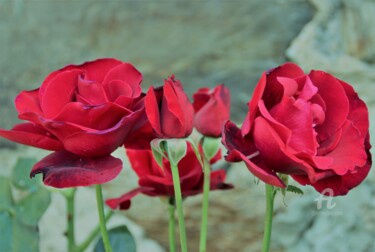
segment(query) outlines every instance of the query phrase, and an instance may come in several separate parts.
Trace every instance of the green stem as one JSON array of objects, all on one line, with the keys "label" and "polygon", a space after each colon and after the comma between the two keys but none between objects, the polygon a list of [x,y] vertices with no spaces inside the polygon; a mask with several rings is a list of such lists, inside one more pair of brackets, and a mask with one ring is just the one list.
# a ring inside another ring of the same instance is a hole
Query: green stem
[{"label": "green stem", "polygon": [[170,252],[174,252],[176,251],[175,236],[175,210],[174,199],[171,199],[172,202],[169,203],[169,238]]},{"label": "green stem", "polygon": [[[77,247],[76,251],[78,252],[82,252],[86,250],[87,248],[97,236],[100,232],[100,226],[99,224],[96,228],[91,231],[89,235],[83,243]],[[111,211],[106,214],[105,219],[106,222],[113,216],[114,212],[112,211]]]},{"label": "green stem", "polygon": [[200,241],[200,252],[205,252],[206,250],[207,235],[208,223],[208,215],[209,201],[210,181],[210,176],[211,170],[210,165],[207,160],[206,157],[203,157],[203,164],[204,180],[203,191],[202,212],[201,226]]},{"label": "green stem", "polygon": [[75,220],[74,216],[75,212],[75,194],[76,190],[74,187],[69,193],[65,194],[67,210],[67,229],[68,247],[68,251],[71,252],[75,251],[75,245],[76,247],[75,240],[75,226],[74,224]]},{"label": "green stem", "polygon": [[262,252],[268,252],[269,250],[271,238],[272,226],[273,211],[274,201],[274,187],[271,185],[267,184],[265,185],[266,189],[266,216],[264,228]]},{"label": "green stem", "polygon": [[98,208],[99,219],[100,229],[104,246],[106,252],[112,252],[112,250],[108,234],[106,227],[106,223],[104,215],[104,209],[103,202],[102,189],[100,184],[97,184],[96,187],[97,209]]},{"label": "green stem", "polygon": [[173,182],[174,186],[175,200],[177,208],[178,219],[180,236],[181,248],[181,252],[187,252],[187,248],[186,229],[185,225],[183,209],[182,202],[182,195],[181,191],[179,175],[178,166],[170,162],[171,166]]}]

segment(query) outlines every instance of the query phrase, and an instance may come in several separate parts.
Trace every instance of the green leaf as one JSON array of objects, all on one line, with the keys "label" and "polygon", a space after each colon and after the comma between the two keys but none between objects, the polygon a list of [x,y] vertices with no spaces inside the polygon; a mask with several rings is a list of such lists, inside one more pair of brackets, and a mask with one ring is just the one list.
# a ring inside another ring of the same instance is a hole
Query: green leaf
[{"label": "green leaf", "polygon": [[[108,231],[110,241],[113,251],[130,252],[136,252],[136,244],[134,239],[132,235],[126,226],[119,226]],[[94,251],[95,252],[105,252],[104,245],[102,239],[103,238],[100,238],[95,246]]]},{"label": "green leaf", "polygon": [[292,192],[299,195],[303,195],[304,193],[301,189],[297,187],[292,185],[288,185],[287,190],[287,191]]},{"label": "green leaf", "polygon": [[13,248],[9,251],[16,252],[38,252],[39,250],[39,238],[38,227],[36,226],[27,226],[15,219],[13,219],[12,230],[13,228],[12,244]]},{"label": "green leaf", "polygon": [[0,212],[0,224],[1,230],[0,241],[0,245],[1,251],[12,252],[39,252],[39,235],[37,226],[27,226],[22,223],[12,215],[6,212]]},{"label": "green leaf", "polygon": [[12,207],[13,203],[13,202],[10,183],[8,179],[4,177],[0,177],[0,211],[5,210],[6,210],[11,207]]},{"label": "green leaf", "polygon": [[1,230],[0,241],[0,245],[1,251],[12,251],[12,219],[10,213],[6,211],[0,211],[0,224]]},{"label": "green leaf", "polygon": [[39,181],[32,179],[30,179],[29,174],[30,171],[33,166],[37,161],[36,159],[30,158],[19,158],[17,161],[16,165],[14,166],[11,178],[12,183],[17,189],[33,191],[38,184]]},{"label": "green leaf", "polygon": [[50,192],[41,188],[38,191],[31,193],[18,202],[15,207],[16,214],[16,218],[20,220],[23,224],[32,226],[36,226],[38,224],[39,220],[47,209],[51,201]]},{"label": "green leaf", "polygon": [[185,139],[168,139],[166,140],[167,146],[166,150],[168,155],[168,159],[173,165],[177,166],[179,162],[182,158],[186,156],[187,150],[187,144]]},{"label": "green leaf", "polygon": [[204,137],[202,146],[204,155],[206,156],[207,160],[211,160],[217,153],[219,151],[220,145],[220,138],[218,138]]}]

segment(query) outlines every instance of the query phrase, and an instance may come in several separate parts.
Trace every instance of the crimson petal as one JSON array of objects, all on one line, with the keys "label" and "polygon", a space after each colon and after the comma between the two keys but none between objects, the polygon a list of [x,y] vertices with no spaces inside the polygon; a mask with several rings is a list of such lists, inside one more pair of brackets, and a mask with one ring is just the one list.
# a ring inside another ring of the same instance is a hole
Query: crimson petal
[{"label": "crimson petal", "polygon": [[42,128],[32,123],[23,123],[14,126],[11,130],[6,130],[0,129],[0,136],[1,136],[15,142],[43,149],[55,151],[63,149],[63,144],[57,139],[52,137],[50,133]]},{"label": "crimson petal", "polygon": [[44,158],[36,164],[34,166],[29,176],[33,178],[36,174],[43,173],[43,180],[44,184],[50,186],[58,188],[64,188],[82,186],[88,186],[96,184],[102,184],[110,181],[116,177],[120,172],[122,168],[122,161],[119,159],[111,156],[107,156],[100,158],[84,158],[65,151],[59,151],[51,154]]},{"label": "crimson petal", "polygon": [[144,192],[154,190],[151,188],[143,187],[139,187],[137,188],[132,190],[127,193],[124,194],[117,198],[115,198],[107,199],[105,202],[107,206],[114,210],[118,208],[121,210],[126,210],[130,208],[131,204],[131,199],[139,194]]}]

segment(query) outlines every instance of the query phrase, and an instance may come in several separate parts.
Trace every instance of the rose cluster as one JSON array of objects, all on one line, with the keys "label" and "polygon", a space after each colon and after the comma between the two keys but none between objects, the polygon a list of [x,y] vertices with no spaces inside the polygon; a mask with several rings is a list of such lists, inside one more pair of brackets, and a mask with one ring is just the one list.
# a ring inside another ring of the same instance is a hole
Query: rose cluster
[{"label": "rose cluster", "polygon": [[[280,175],[289,175],[302,185],[310,184],[321,193],[327,188],[333,189],[334,195],[343,195],[362,182],[367,175],[371,165],[368,112],[365,104],[358,96],[350,85],[323,71],[312,71],[306,75],[296,64],[288,63],[263,73],[248,104],[249,111],[241,127],[229,120],[230,104],[229,90],[222,84],[213,89],[201,88],[193,95],[194,102],[190,101],[181,84],[173,75],[164,81],[164,85],[157,87],[151,86],[145,94],[141,89],[142,75],[132,64],[113,59],[101,59],[79,65],[70,65],[49,74],[38,89],[20,92],[15,101],[19,118],[28,122],[16,125],[10,130],[0,129],[0,136],[19,143],[48,150],[55,151],[37,163],[31,171],[31,176],[42,172],[45,184],[60,188],[107,183],[118,175],[122,167],[122,161],[110,155],[116,148],[124,146],[132,167],[139,178],[139,188],[106,203],[113,208],[128,208],[132,197],[139,193],[154,196],[174,196],[169,160],[164,159],[161,166],[155,161],[149,143],[156,138],[186,138],[190,136],[194,128],[204,136],[218,138],[222,137],[222,141],[228,152],[226,160],[232,162],[244,161],[249,171],[265,183],[280,187],[286,186]],[[183,196],[193,195],[202,191],[203,175],[201,162],[190,144],[179,166]],[[211,189],[224,189],[232,187],[224,183],[225,173],[222,169],[211,173]]]}]

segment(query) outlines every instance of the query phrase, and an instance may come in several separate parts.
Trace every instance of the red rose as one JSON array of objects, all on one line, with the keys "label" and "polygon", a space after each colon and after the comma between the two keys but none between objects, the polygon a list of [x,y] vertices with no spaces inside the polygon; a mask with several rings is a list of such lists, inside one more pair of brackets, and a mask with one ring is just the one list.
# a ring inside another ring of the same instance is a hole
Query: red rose
[{"label": "red rose", "polygon": [[[163,169],[159,166],[153,157],[151,150],[127,150],[126,152],[131,164],[133,170],[135,171],[139,178],[139,187],[117,198],[107,200],[106,204],[113,209],[119,208],[122,209],[126,209],[130,207],[130,200],[139,193],[142,193],[151,196],[166,196],[173,197],[174,195],[173,180],[169,161],[165,159],[163,161]],[[184,197],[198,194],[202,192],[203,182],[203,174],[202,167],[195,154],[193,149],[190,144],[188,144],[187,153],[185,157],[178,163],[182,195]],[[211,190],[220,189],[228,189],[233,186],[224,183],[226,172],[223,170],[217,170],[212,172],[211,173]],[[220,152],[211,160],[211,164],[214,163],[221,158],[221,153]]]},{"label": "red rose", "polygon": [[174,79],[173,75],[167,80],[165,80],[164,86],[158,88],[150,87],[145,98],[145,106],[147,117],[155,133],[158,138],[184,138],[190,135],[192,131],[194,110],[192,105],[183,89],[180,81]]},{"label": "red rose", "polygon": [[[89,162],[93,162],[101,157],[106,158],[117,148],[121,146],[134,128],[141,127],[145,122],[143,97],[140,85],[142,78],[141,73],[130,64],[113,59],[101,59],[85,63],[81,65],[70,65],[51,73],[43,82],[40,88],[30,91],[23,91],[17,96],[15,103],[20,119],[30,122],[16,125],[12,130],[0,130],[0,136],[16,142],[44,149],[58,151],[67,151]],[[60,165],[65,162],[69,168],[77,166],[57,158],[63,156],[57,152],[52,160],[56,161],[56,165]],[[39,166],[37,172],[43,172],[44,176],[53,169],[49,166],[42,170]],[[79,170],[75,168],[74,172],[82,172],[86,169]],[[70,155],[66,155],[71,157],[73,164],[75,159]]]},{"label": "red rose", "polygon": [[310,184],[320,193],[329,187],[335,195],[345,195],[348,191],[362,182],[367,175],[371,165],[368,111],[366,105],[358,96],[350,85],[322,71],[311,71],[307,76],[296,64],[287,63],[263,74],[249,103],[249,112],[240,130],[230,121],[225,124],[223,135],[223,142],[229,151],[227,161],[244,161],[251,172],[266,183],[276,186],[286,187],[276,173],[291,175],[295,180],[303,185]]},{"label": "red rose", "polygon": [[223,84],[216,87],[212,90],[206,88],[202,88],[197,91],[193,96],[193,104],[195,112],[194,121],[194,125],[197,130],[202,134],[206,136],[215,137],[221,137],[222,128],[223,124],[229,119],[230,115],[230,92]]}]

